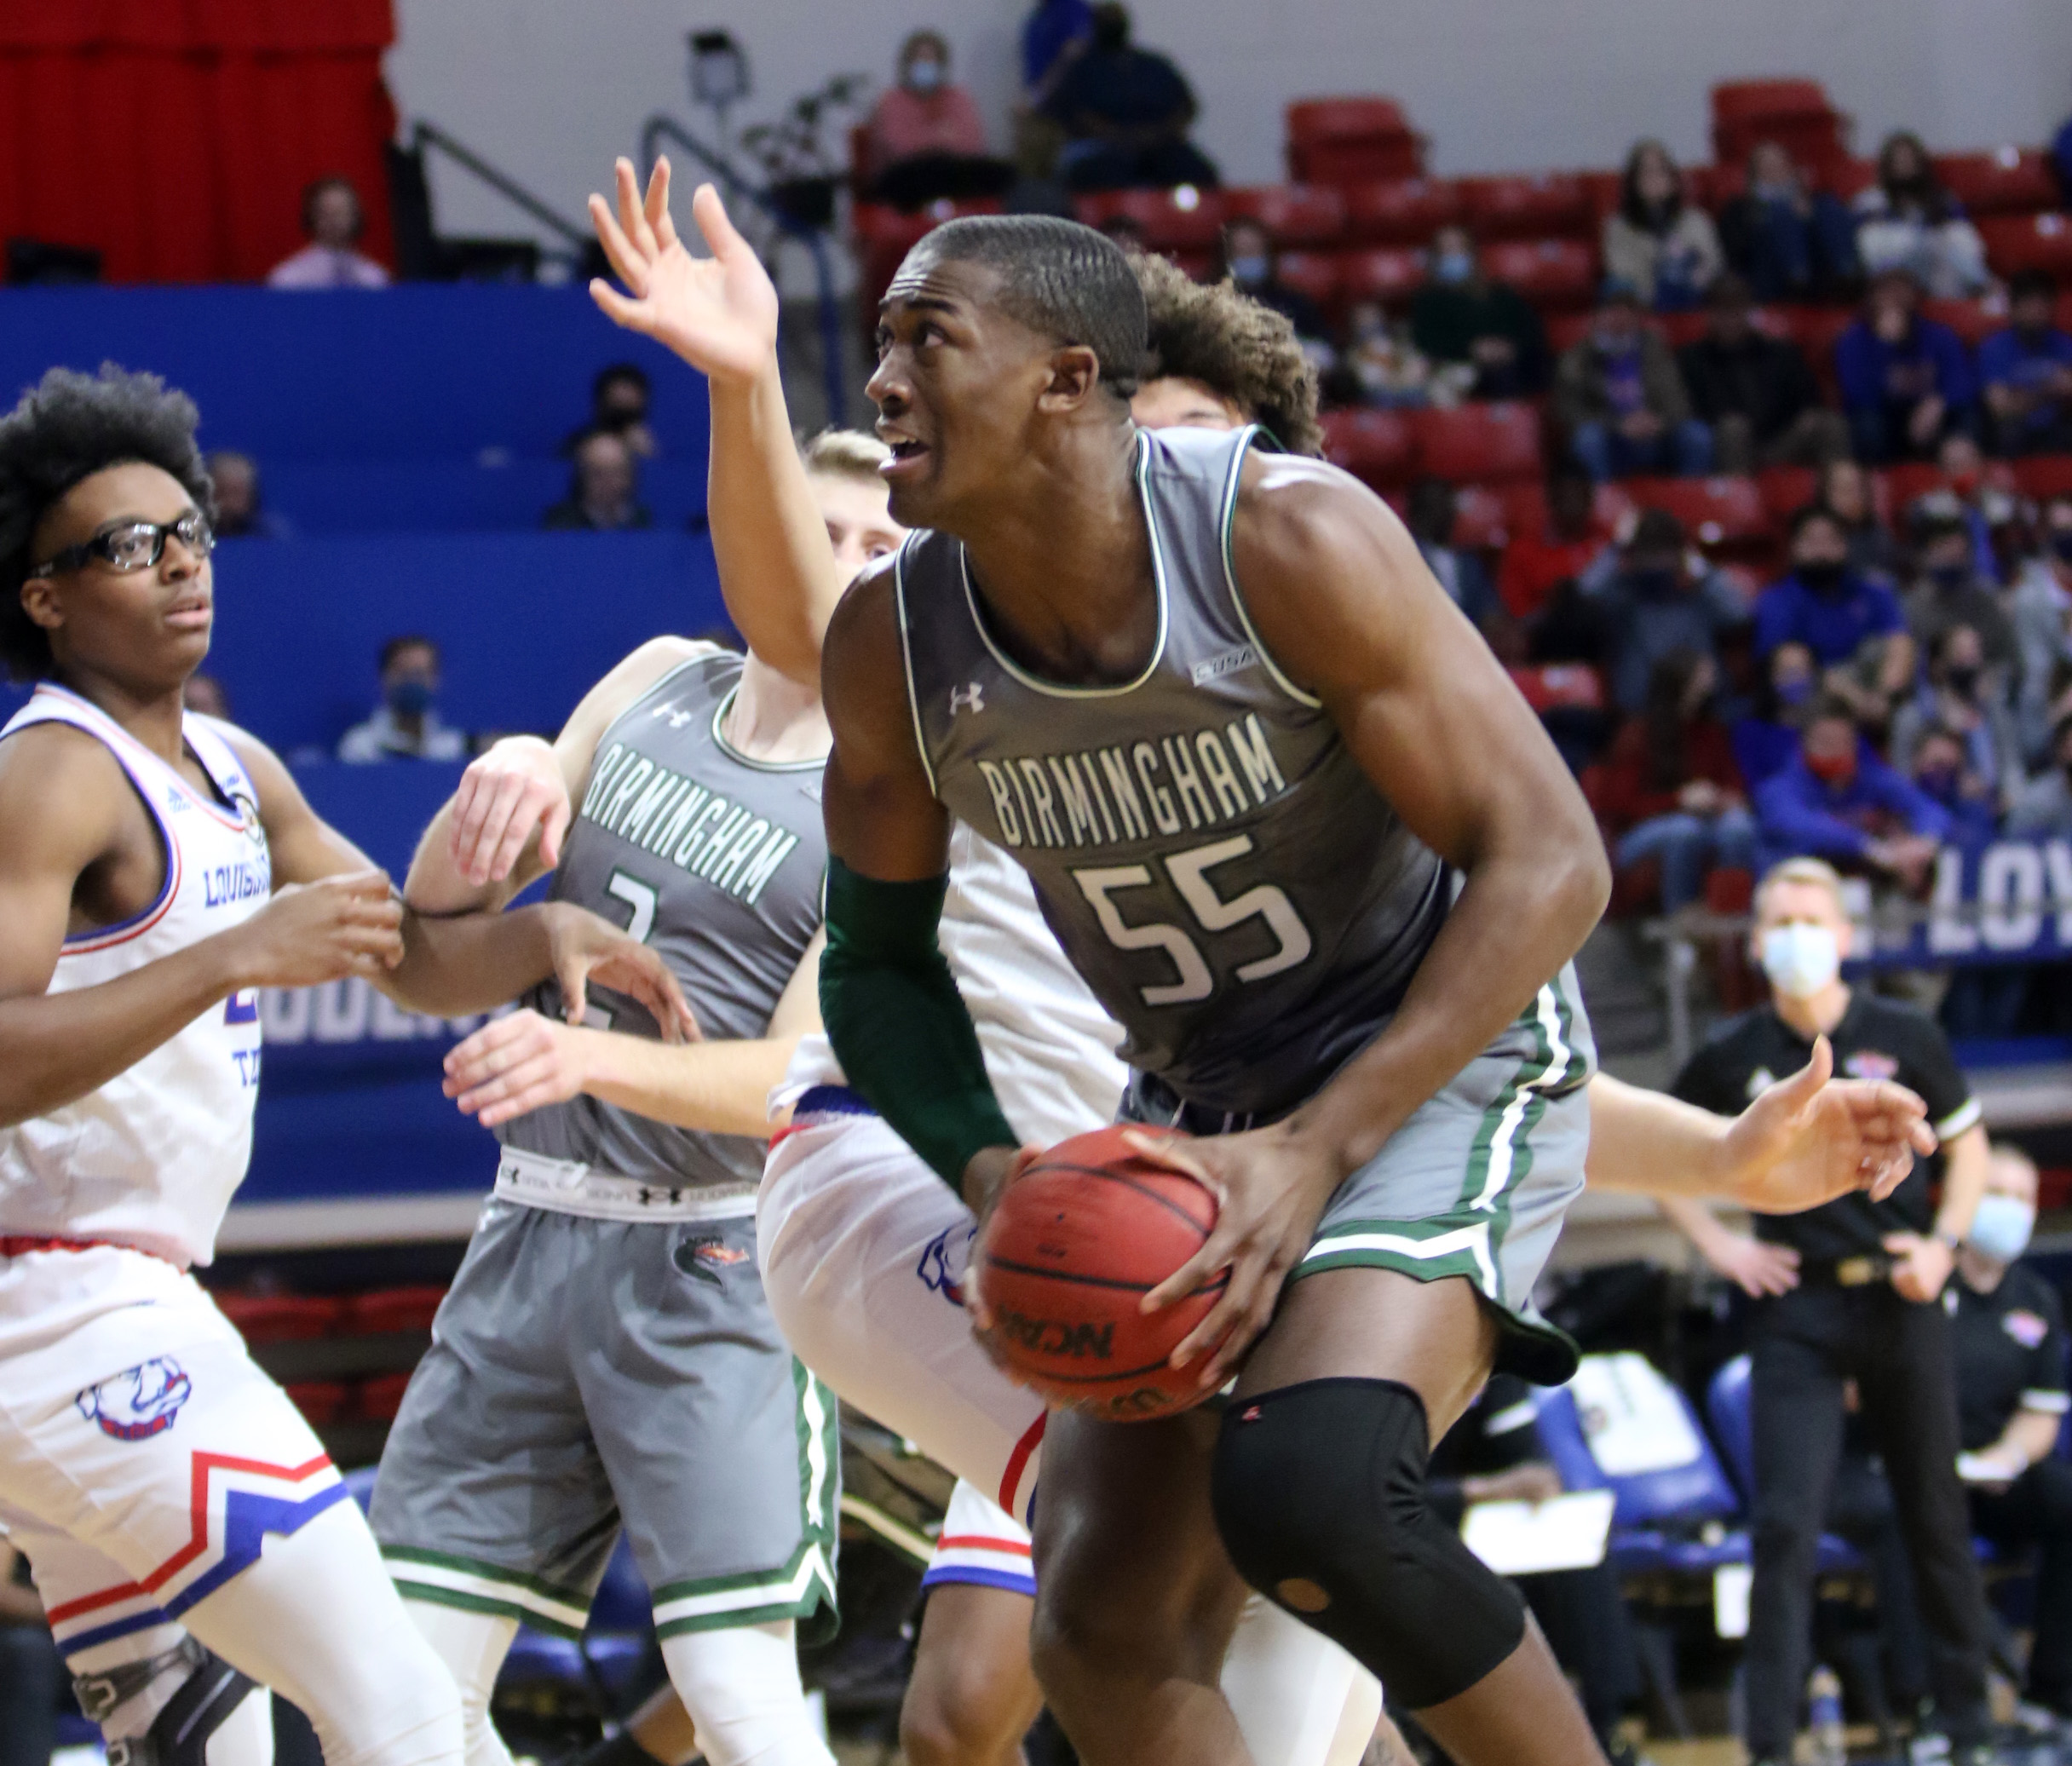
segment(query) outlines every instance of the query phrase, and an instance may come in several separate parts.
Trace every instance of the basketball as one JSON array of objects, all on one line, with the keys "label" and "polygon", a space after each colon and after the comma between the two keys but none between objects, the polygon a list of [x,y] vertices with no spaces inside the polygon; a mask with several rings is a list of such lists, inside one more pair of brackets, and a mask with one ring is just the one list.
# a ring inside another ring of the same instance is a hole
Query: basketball
[{"label": "basketball", "polygon": [[1200,1250],[1217,1217],[1215,1198],[1193,1179],[1147,1160],[1125,1141],[1122,1128],[1112,1126],[1070,1138],[1049,1150],[1001,1198],[987,1234],[982,1283],[1000,1353],[1015,1372],[1055,1406],[1086,1410],[1111,1421],[1145,1420],[1173,1413],[1199,1401],[1199,1365],[1177,1370],[1167,1364],[1173,1349],[1212,1309],[1227,1285],[1227,1272],[1218,1272],[1173,1305],[1149,1315],[1139,1312],[1141,1298]]}]

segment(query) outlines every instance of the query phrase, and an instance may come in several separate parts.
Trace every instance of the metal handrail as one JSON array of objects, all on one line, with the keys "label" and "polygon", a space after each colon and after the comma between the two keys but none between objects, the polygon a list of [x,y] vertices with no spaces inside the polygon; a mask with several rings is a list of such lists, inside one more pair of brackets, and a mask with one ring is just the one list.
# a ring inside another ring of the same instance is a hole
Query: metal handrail
[{"label": "metal handrail", "polygon": [[837,427],[846,424],[848,400],[843,377],[841,319],[835,291],[833,267],[826,237],[819,229],[804,226],[782,207],[766,187],[749,182],[725,154],[706,145],[667,113],[655,113],[644,123],[640,137],[640,163],[643,183],[651,174],[664,140],[673,142],[724,182],[729,199],[751,201],[771,220],[781,235],[802,242],[810,252],[815,273],[817,318],[820,335],[824,389],[829,424]]},{"label": "metal handrail", "polygon": [[592,238],[588,229],[567,220],[526,188],[435,124],[421,120],[412,125],[412,147],[420,152],[428,147],[437,149],[568,243],[578,257],[588,249]]}]

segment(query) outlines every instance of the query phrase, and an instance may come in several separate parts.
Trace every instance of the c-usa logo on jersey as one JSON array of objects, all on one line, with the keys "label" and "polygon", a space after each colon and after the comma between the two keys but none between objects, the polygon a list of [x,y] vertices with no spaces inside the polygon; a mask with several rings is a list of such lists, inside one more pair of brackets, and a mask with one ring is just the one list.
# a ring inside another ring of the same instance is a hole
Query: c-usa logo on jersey
[{"label": "c-usa logo on jersey", "polygon": [[171,1357],[156,1357],[78,1392],[75,1402],[81,1414],[112,1439],[131,1442],[149,1438],[171,1429],[181,1407],[192,1395],[191,1380]]}]

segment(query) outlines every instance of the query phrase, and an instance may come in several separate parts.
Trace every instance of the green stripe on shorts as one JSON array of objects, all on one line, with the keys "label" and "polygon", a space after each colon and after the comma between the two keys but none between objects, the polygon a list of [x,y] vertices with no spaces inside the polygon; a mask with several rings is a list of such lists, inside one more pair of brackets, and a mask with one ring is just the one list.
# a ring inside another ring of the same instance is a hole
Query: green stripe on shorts
[{"label": "green stripe on shorts", "polygon": [[403,1596],[467,1611],[509,1617],[543,1631],[572,1640],[581,1637],[591,1599],[587,1593],[552,1585],[538,1578],[475,1559],[406,1547],[385,1547],[383,1555],[393,1580]]}]

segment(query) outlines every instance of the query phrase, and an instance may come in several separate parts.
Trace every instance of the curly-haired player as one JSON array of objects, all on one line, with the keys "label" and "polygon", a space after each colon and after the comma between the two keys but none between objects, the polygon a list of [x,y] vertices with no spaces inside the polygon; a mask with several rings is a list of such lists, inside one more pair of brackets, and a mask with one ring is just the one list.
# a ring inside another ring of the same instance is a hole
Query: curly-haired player
[{"label": "curly-haired player", "polygon": [[386,877],[312,812],[279,760],[245,732],[182,710],[182,688],[207,652],[212,624],[210,485],[194,444],[195,406],[154,377],[105,367],[97,377],[53,369],[0,423],[0,658],[35,691],[0,735],[0,1524],[25,1556],[85,1706],[118,1755],[163,1766],[254,1766],[272,1757],[270,1706],[253,1683],[280,1690],[312,1718],[331,1766],[460,1766],[462,1717],[452,1679],[410,1624],[366,1527],[311,1429],[187,1271],[204,1263],[247,1160],[262,1054],[257,990],[362,977],[409,1003],[452,1014],[494,1005],[547,972],[660,975],[653,958],[604,923],[564,911],[492,929],[427,929],[397,906]]}]

